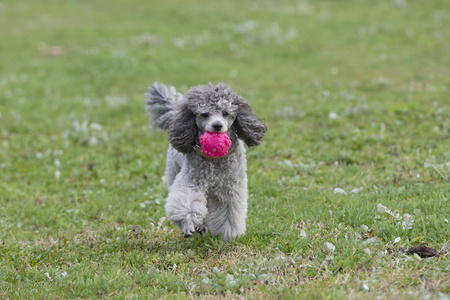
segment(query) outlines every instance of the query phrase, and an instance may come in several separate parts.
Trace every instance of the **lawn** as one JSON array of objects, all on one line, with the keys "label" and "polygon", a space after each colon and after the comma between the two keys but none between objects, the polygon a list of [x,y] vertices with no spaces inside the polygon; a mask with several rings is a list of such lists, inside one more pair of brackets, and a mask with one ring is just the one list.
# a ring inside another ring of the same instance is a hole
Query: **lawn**
[{"label": "lawn", "polygon": [[[115,299],[196,298],[406,299],[450,299],[450,7],[447,0],[236,1],[211,1],[1,0],[0,11],[0,299],[111,298]],[[269,128],[261,146],[248,149],[249,203],[246,234],[225,244],[217,237],[206,235],[183,239],[180,230],[165,220],[164,203],[168,191],[163,179],[168,142],[166,132],[150,131],[144,109],[144,93],[155,80],[174,86],[182,93],[193,85],[224,82],[247,99]],[[429,258],[409,250],[419,246],[431,247],[439,254]]]}]

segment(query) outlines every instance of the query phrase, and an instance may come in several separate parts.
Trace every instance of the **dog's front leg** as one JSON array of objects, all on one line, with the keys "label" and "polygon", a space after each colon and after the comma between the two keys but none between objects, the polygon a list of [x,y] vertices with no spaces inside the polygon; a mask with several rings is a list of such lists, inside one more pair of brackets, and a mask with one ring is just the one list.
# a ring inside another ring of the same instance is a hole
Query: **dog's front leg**
[{"label": "dog's front leg", "polygon": [[221,199],[218,197],[212,200],[210,198],[208,205],[208,216],[206,222],[208,229],[214,237],[215,236],[221,234],[224,241],[228,241],[237,236],[244,234],[246,229],[246,222],[245,224],[247,209],[247,192],[246,187],[244,184],[242,188],[231,191],[225,195],[220,195],[227,197]]},{"label": "dog's front leg", "polygon": [[208,211],[206,205],[207,201],[203,193],[185,187],[175,188],[177,185],[171,187],[165,206],[167,219],[181,228],[183,236],[186,238],[192,236],[196,230],[196,227],[203,225]]}]

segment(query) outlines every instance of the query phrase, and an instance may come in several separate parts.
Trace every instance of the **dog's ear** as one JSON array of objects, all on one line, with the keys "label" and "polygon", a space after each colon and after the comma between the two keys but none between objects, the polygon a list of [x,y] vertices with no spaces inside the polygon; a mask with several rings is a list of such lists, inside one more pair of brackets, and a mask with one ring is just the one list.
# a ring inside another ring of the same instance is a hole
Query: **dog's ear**
[{"label": "dog's ear", "polygon": [[195,145],[195,140],[198,134],[198,130],[195,119],[195,114],[189,109],[187,101],[183,101],[179,103],[177,109],[176,107],[176,112],[173,118],[170,122],[169,131],[169,141],[174,148],[178,151],[184,153],[192,152]]},{"label": "dog's ear", "polygon": [[237,136],[245,142],[248,147],[256,146],[260,144],[264,136],[267,129],[266,125],[257,117],[255,113],[250,106],[241,96],[238,102],[238,109],[236,119],[234,123]]}]

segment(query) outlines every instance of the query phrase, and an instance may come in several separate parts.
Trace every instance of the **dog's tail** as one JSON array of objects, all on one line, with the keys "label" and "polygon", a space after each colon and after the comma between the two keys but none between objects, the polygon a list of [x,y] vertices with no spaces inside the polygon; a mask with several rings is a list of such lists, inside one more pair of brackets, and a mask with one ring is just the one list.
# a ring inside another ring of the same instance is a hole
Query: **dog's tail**
[{"label": "dog's tail", "polygon": [[179,101],[183,96],[176,92],[175,88],[171,86],[170,90],[163,84],[159,82],[155,82],[152,86],[148,88],[148,93],[145,94],[146,98],[145,100],[147,116],[150,117],[150,128],[159,128],[163,130],[168,130],[171,121],[175,112],[174,111],[173,107],[177,101]]}]

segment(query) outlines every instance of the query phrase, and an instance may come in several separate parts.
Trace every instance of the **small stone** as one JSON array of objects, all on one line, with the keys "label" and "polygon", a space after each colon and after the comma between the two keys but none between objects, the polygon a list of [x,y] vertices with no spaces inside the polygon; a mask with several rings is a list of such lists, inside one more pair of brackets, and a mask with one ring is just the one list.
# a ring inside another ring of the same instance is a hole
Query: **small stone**
[{"label": "small stone", "polygon": [[139,226],[137,225],[132,228],[134,229],[132,229],[135,234],[139,234],[142,233],[142,228]]}]

